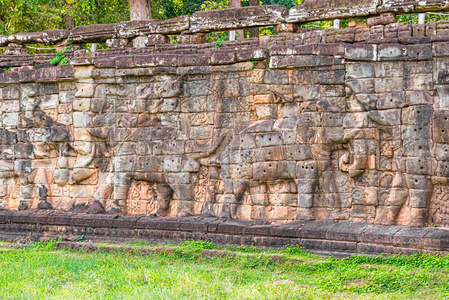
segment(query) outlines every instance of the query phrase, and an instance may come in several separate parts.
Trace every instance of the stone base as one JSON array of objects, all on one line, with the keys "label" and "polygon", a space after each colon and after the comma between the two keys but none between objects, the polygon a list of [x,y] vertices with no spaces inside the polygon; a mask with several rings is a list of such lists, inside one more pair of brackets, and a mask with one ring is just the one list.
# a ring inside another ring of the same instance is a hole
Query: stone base
[{"label": "stone base", "polygon": [[179,243],[184,240],[206,240],[221,245],[236,245],[253,246],[263,248],[278,248],[290,245],[300,245],[306,249],[314,251],[323,251],[330,253],[378,254],[382,253],[393,254],[411,254],[419,252],[445,253],[449,252],[449,230],[434,228],[414,228],[374,225],[363,223],[315,221],[297,221],[292,223],[280,225],[269,224],[265,221],[247,221],[227,219],[193,217],[177,218],[168,218],[99,214],[95,215],[71,213],[51,210],[30,210],[17,212],[0,211],[0,240],[9,241],[24,241],[28,239],[36,241],[53,237],[73,238],[81,235],[85,240],[123,242],[137,239],[146,241]]}]

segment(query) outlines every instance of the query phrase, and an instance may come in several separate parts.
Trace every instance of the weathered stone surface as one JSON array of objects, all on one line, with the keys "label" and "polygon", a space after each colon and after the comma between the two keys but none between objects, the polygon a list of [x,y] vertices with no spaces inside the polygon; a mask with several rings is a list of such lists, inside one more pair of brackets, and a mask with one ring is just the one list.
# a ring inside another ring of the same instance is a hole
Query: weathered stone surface
[{"label": "weathered stone surface", "polygon": [[2,35],[0,35],[0,46],[3,47],[7,45],[8,41],[8,36]]},{"label": "weathered stone surface", "polygon": [[18,33],[14,35],[8,37],[8,41],[12,43],[22,44],[31,43],[42,43],[43,41],[43,33],[41,32],[36,32],[32,33]]},{"label": "weathered stone surface", "polygon": [[131,38],[137,36],[148,35],[156,32],[157,25],[161,21],[153,19],[151,20],[135,20],[124,22],[119,23],[117,27],[118,33],[118,38]]},{"label": "weathered stone surface", "polygon": [[190,25],[190,17],[188,16],[178,16],[178,17],[162,21],[158,23],[156,31],[159,34],[169,34],[176,33],[188,30]]},{"label": "weathered stone surface", "polygon": [[376,13],[377,6],[379,1],[365,0],[361,1],[345,0],[322,1],[318,0],[307,0],[301,4],[290,9],[287,21],[295,23],[337,18],[347,18],[355,15],[360,16],[365,16]]},{"label": "weathered stone surface", "polygon": [[[289,10],[280,5],[268,5],[195,12],[192,16],[181,16],[171,19],[162,21],[153,19],[149,20],[135,20],[112,24],[97,24],[77,27],[71,31],[63,30],[50,30],[38,33],[20,33],[7,37],[0,37],[0,45],[36,43],[56,44],[58,50],[63,46],[67,37],[77,43],[104,42],[111,39],[132,39],[151,34],[174,35],[185,32],[194,33],[201,33],[248,28],[252,30],[260,26],[274,26],[279,33],[272,45],[285,45],[285,40],[292,44],[303,43],[307,44],[344,42],[349,43],[367,41],[372,44],[390,43],[395,39],[404,44],[414,44],[433,41],[438,42],[448,42],[449,27],[446,22],[400,25],[396,24],[395,13],[411,13],[449,10],[449,4],[447,0],[412,1],[396,0],[357,1],[351,0],[331,0],[325,1],[307,0]],[[350,18],[361,18],[370,16],[367,23],[351,21],[348,28],[340,30],[334,29],[325,31],[315,30],[299,31],[298,23],[305,23],[314,21]],[[178,50],[183,47],[177,45],[171,48]],[[247,40],[241,43],[248,45]]]},{"label": "weathered stone surface", "polygon": [[397,20],[394,14],[390,13],[388,14],[382,14],[382,15],[378,17],[370,18],[367,21],[367,25],[370,27],[378,25],[386,25],[394,23],[397,23]]},{"label": "weathered stone surface", "polygon": [[[16,212],[0,211],[0,239],[10,241],[22,237],[31,237],[36,241],[50,237],[72,238],[82,234],[86,240],[107,241],[127,241],[136,239],[146,241],[182,241],[186,239],[194,239],[211,241],[218,244],[278,248],[290,245],[300,245],[308,250],[336,254],[361,254],[400,253],[409,254],[421,252],[446,253],[449,247],[447,230],[435,228],[427,229],[414,229],[395,226],[385,226],[346,222],[338,223],[327,221],[314,222],[310,221],[296,221],[289,224],[268,225],[266,221],[236,220],[221,220],[214,218],[195,217],[173,218],[168,217],[164,218],[109,215],[99,213],[94,215],[72,212],[58,212],[43,209],[39,211],[26,211]],[[56,245],[60,247],[69,247],[95,250],[95,248],[85,244],[63,242]],[[101,203],[97,204],[101,211]],[[82,210],[82,205],[77,206]]]},{"label": "weathered stone surface", "polygon": [[[12,43],[21,44],[31,44],[35,43],[54,44],[65,39],[69,37],[71,31],[67,30],[46,30],[46,31],[34,33],[18,33],[8,37],[8,42]],[[1,45],[1,40],[0,43]]]},{"label": "weathered stone surface", "polygon": [[[322,1],[314,0],[308,0],[303,3],[290,9],[287,21],[295,23],[330,19],[347,18],[356,16],[360,17],[367,16],[375,16],[381,13],[404,13],[436,11],[445,11],[449,10],[449,5],[448,1],[444,0],[418,1],[390,0],[363,1],[345,0]],[[381,17],[375,20],[372,20],[373,24],[389,24],[388,18]]]},{"label": "weathered stone surface", "polygon": [[287,10],[284,6],[278,5],[267,5],[263,6],[254,6],[238,8],[234,8],[223,10],[201,11],[195,12],[190,18],[190,32],[206,32],[228,30],[240,28],[263,26],[269,26],[284,22],[287,14]]},{"label": "weathered stone surface", "polygon": [[[104,212],[134,215],[184,217],[191,215],[284,223],[296,220],[326,220],[420,227],[430,224],[449,227],[447,202],[449,168],[449,80],[446,41],[433,42],[426,34],[427,27],[390,24],[382,18],[370,21],[371,29],[352,27],[342,30],[290,32],[284,35],[228,42],[220,46],[204,43],[205,33],[213,29],[226,30],[285,22],[285,10],[276,5],[248,9],[204,12],[163,23],[151,20],[81,27],[74,30],[80,42],[108,39],[125,42],[118,48],[102,50],[89,57],[84,50],[75,51],[71,66],[33,68],[22,66],[0,75],[0,209],[24,211],[35,208],[82,212]],[[306,246],[357,250],[364,249],[392,246],[359,239],[367,228],[338,225],[340,230],[327,234],[329,227],[310,229]],[[24,45],[10,43],[6,57],[17,66],[34,63],[36,56],[13,55],[24,50]],[[242,226],[236,223],[217,226],[216,234],[239,235],[228,239],[241,241]],[[171,45],[165,33],[174,31],[183,28],[177,45]],[[137,218],[124,219],[119,222],[135,225]],[[436,23],[434,30],[444,32],[444,24]],[[200,21],[214,16],[219,19],[214,23]],[[405,242],[397,242],[398,247],[413,247]],[[255,13],[245,20],[242,14],[249,11]],[[290,230],[283,238],[297,238]],[[266,238],[262,243],[283,243]],[[235,24],[225,21],[235,16]],[[337,6],[349,1],[334,1]],[[127,48],[132,43],[140,48]],[[196,33],[187,26],[196,26]],[[304,7],[314,8],[306,2]]]},{"label": "weathered stone surface", "polygon": [[69,38],[76,42],[87,42],[85,43],[94,42],[104,42],[108,39],[113,39],[119,37],[118,29],[119,25],[117,22],[112,24],[100,24],[80,26],[75,27],[71,32]]},{"label": "weathered stone surface", "polygon": [[403,13],[416,12],[436,11],[441,10],[445,10],[449,9],[449,5],[448,1],[444,0],[417,1],[403,0],[383,0],[381,5],[379,5],[378,12],[382,12],[386,11],[391,12],[399,12]]}]

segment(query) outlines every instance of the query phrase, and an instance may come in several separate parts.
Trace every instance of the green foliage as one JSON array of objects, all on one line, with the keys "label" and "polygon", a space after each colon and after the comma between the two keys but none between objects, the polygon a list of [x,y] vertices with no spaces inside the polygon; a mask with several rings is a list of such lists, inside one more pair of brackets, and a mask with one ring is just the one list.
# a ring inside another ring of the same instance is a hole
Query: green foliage
[{"label": "green foliage", "polygon": [[[449,20],[449,13],[425,13],[425,19],[426,23],[430,22],[447,21]],[[405,25],[408,24],[418,24],[419,14],[406,14],[402,15],[397,15],[398,23]],[[313,28],[326,29],[333,28],[333,21],[319,21],[315,22],[311,22],[303,25],[303,28]],[[350,21],[362,22],[366,22],[368,20],[365,18],[349,18],[340,21],[340,28],[347,28]]]},{"label": "green foliage", "polygon": [[224,9],[229,8],[229,0],[205,0],[203,4],[202,3],[201,8],[200,10],[204,11],[211,10],[220,9]]},{"label": "green foliage", "polygon": [[[266,269],[267,267],[274,266],[275,262],[271,257],[262,256],[254,257],[256,256],[252,256],[247,259],[248,260],[244,263],[244,267],[252,269],[253,268],[261,268]],[[273,270],[273,268],[269,268],[272,270]]]},{"label": "green foliage", "polygon": [[219,50],[222,45],[224,42],[224,41],[228,39],[227,35],[222,35],[218,36],[218,37],[215,42],[216,42],[216,46],[215,44],[216,50]]},{"label": "green foliage", "polygon": [[[0,248],[0,299],[447,299],[449,295],[449,256],[424,254],[368,257],[356,256],[346,259],[314,256],[298,246],[290,246],[278,251],[265,251],[255,248],[236,247],[235,256],[200,256],[202,250],[220,248],[211,243],[187,241],[178,246],[167,247],[167,251],[143,255],[138,251],[118,251],[107,252],[105,248],[101,251],[91,253],[86,251],[58,250],[53,247],[55,242],[33,243],[28,248],[15,250]],[[136,246],[154,247],[160,249],[161,245],[151,245],[135,242]]]},{"label": "green foliage", "polygon": [[[189,15],[196,11],[200,11],[229,8],[229,0],[157,0],[152,2],[152,13],[154,18],[160,19],[164,20],[165,19],[173,18],[180,15]],[[290,8],[302,2],[300,0],[262,0],[259,5],[267,5],[278,4],[283,5]],[[242,2],[242,6],[248,6],[250,1],[244,0]]]},{"label": "green foliage", "polygon": [[11,71],[12,67],[6,67],[8,68],[3,68],[3,71],[7,72]]},{"label": "green foliage", "polygon": [[449,13],[447,12],[431,12],[425,14],[426,22],[434,22],[445,21],[449,20]]},{"label": "green foliage", "polygon": [[[303,2],[300,0],[260,0],[259,3],[259,5],[276,5],[274,4],[286,6],[289,9]],[[242,6],[249,6],[249,0],[242,0]]]},{"label": "green foliage", "polygon": [[140,246],[138,247],[150,246],[151,244],[145,241],[139,240],[133,240],[131,241],[126,243],[125,245],[128,246]]},{"label": "green foliage", "polygon": [[36,32],[45,30],[66,28],[66,13],[73,17],[75,26],[99,23],[112,23],[129,20],[129,14],[128,1],[114,0],[83,0],[79,1],[71,0],[0,0],[0,34],[10,35],[19,32]]},{"label": "green foliage", "polygon": [[[176,17],[182,15],[191,15],[193,12],[207,9],[202,9],[203,6],[208,8],[208,4],[205,2],[214,2],[216,1],[200,0],[158,0],[156,1],[152,1],[152,12],[153,18],[164,20]],[[220,2],[225,0],[219,0]]]},{"label": "green foliage", "polygon": [[[434,22],[445,21],[449,20],[449,14],[444,12],[431,12],[425,14],[425,19],[426,23],[430,22]],[[419,14],[405,14],[403,15],[396,16],[400,24],[418,24],[419,16]]]},{"label": "green foliage", "polygon": [[54,53],[55,51],[55,47],[50,45],[38,44],[28,44],[26,45],[28,54],[32,54],[30,55],[41,53]]},{"label": "green foliage", "polygon": [[[35,32],[52,29],[60,29],[66,27],[66,14],[70,15],[73,19],[75,26],[93,24],[114,23],[129,20],[129,12],[128,1],[116,0],[50,0],[0,0],[0,34],[10,35],[19,32]],[[229,0],[154,0],[152,3],[152,10],[153,18],[164,20],[182,15],[189,15],[196,11],[229,8]],[[301,1],[296,0],[262,0],[261,5],[279,4],[292,7]],[[261,35],[271,35],[275,34],[273,28],[260,28]],[[209,34],[208,37],[208,42],[215,42],[219,37]],[[243,0],[242,5],[248,5],[250,2]],[[45,20],[45,22],[37,21],[39,20]]]},{"label": "green foliage", "polygon": [[202,241],[188,240],[181,243],[181,247],[192,250],[199,250],[214,249],[218,248],[211,242],[207,241]]},{"label": "green foliage", "polygon": [[[128,1],[115,0],[5,0],[0,0],[0,34],[10,35],[19,32],[35,32],[44,30],[65,28],[66,15],[73,17],[75,26],[93,24],[114,23],[129,20],[129,14]],[[229,8],[229,0],[152,0],[152,17],[163,20],[183,15],[189,15],[196,11]],[[303,0],[260,0],[260,5],[280,4],[290,8],[301,3]],[[449,15],[445,13],[426,13],[426,22],[445,21],[449,19]],[[398,16],[400,24],[418,24],[418,14],[407,14]],[[304,28],[318,28],[325,29],[333,27],[332,21],[320,21],[303,25]],[[272,28],[260,28],[260,35],[271,35],[276,34]],[[345,28],[350,20],[367,21],[360,19],[351,19],[341,20],[341,28]],[[243,0],[241,5],[245,6],[249,5],[249,0]]]},{"label": "green foliage", "polygon": [[418,14],[404,14],[406,15],[401,15],[397,16],[399,23],[404,24],[418,24],[418,18],[419,20]]},{"label": "green foliage", "polygon": [[282,251],[285,253],[292,255],[299,255],[303,257],[316,258],[318,258],[318,256],[310,253],[306,249],[299,245],[289,245],[291,246],[287,246],[283,247]]},{"label": "green foliage", "polygon": [[67,41],[67,45],[62,48],[61,50],[56,53],[56,57],[53,58],[49,60],[50,63],[56,66],[59,65],[67,65],[70,59],[70,58],[66,56],[66,53],[70,51],[71,51],[72,42],[68,39]]},{"label": "green foliage", "polygon": [[62,239],[61,238],[57,238],[55,239],[46,241],[38,242],[31,242],[31,243],[28,249],[30,250],[39,251],[51,251],[55,249],[54,246],[56,244],[62,241]]},{"label": "green foliage", "polygon": [[333,21],[316,21],[314,22],[310,22],[302,25],[302,28],[311,29],[311,28],[326,29],[333,28]]},{"label": "green foliage", "polygon": [[253,69],[256,69],[258,62],[259,61],[254,60],[252,61],[250,61],[248,62],[252,62],[253,66]]},{"label": "green foliage", "polygon": [[264,251],[256,247],[252,246],[248,247],[244,246],[228,246],[227,249],[231,251],[237,252],[250,253],[260,253]]},{"label": "green foliage", "polygon": [[350,21],[361,22],[367,22],[367,19],[365,18],[348,18],[350,19],[341,20],[340,23],[340,28],[347,28],[349,24]]},{"label": "green foliage", "polygon": [[404,266],[416,268],[444,269],[449,268],[449,256],[440,254],[429,254],[417,253],[412,255],[406,255],[384,256],[369,257],[359,256],[353,256],[350,261],[354,264],[364,264],[368,263],[375,264],[382,264],[399,267],[404,267]]},{"label": "green foliage", "polygon": [[93,24],[98,24],[115,23],[129,20],[129,12],[128,1],[116,0],[85,0],[79,1],[73,0],[69,0],[73,5],[69,12],[69,14],[73,17],[75,26]]},{"label": "green foliage", "polygon": [[63,0],[57,0],[49,1],[43,0],[0,0],[0,34],[10,35],[19,32],[30,32],[51,29],[64,28],[63,19],[65,15],[62,9],[63,5]]},{"label": "green foliage", "polygon": [[275,30],[274,31],[274,27],[259,27],[259,36],[272,36],[277,34]]},{"label": "green foliage", "polygon": [[75,239],[73,240],[78,241],[82,241],[84,239],[84,235],[82,235],[75,237]]}]

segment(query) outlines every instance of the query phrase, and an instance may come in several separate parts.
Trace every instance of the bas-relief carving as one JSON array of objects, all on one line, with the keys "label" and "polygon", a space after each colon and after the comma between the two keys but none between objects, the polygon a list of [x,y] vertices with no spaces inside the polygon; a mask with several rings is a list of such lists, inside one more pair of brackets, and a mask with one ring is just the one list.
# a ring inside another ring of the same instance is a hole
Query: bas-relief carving
[{"label": "bas-relief carving", "polygon": [[420,103],[406,103],[405,99],[409,92],[401,91],[405,88],[400,83],[397,91],[379,95],[369,92],[362,82],[350,78],[348,86],[358,101],[363,111],[367,111],[367,118],[376,125],[378,140],[380,148],[377,152],[377,171],[379,179],[378,198],[378,203],[375,222],[381,224],[398,224],[410,226],[422,226],[428,221],[428,209],[432,192],[432,184],[431,175],[435,175],[432,166],[435,162],[431,152],[430,125],[432,110],[428,103],[421,103],[427,105],[415,105]]},{"label": "bas-relief carving", "polygon": [[[445,202],[448,187],[446,165],[447,122],[445,84],[440,82],[435,92],[427,85],[410,85],[399,79],[392,85],[388,80],[403,74],[398,65],[404,68],[404,62],[348,63],[342,73],[342,66],[316,69],[274,70],[255,69],[242,72],[216,73],[208,71],[195,75],[155,75],[143,77],[121,77],[55,84],[20,85],[13,91],[13,85],[2,88],[4,107],[10,107],[8,101],[21,100],[18,125],[2,129],[2,149],[0,209],[59,209],[97,213],[103,212],[166,216],[196,215],[246,219],[265,219],[282,222],[298,219],[310,220],[331,219],[414,226],[421,226],[430,223],[446,226],[448,215]],[[428,82],[432,74],[423,72],[414,75],[416,82]],[[62,113],[71,117],[59,122]],[[8,147],[14,147],[14,154],[8,155]],[[433,102],[434,95],[438,96],[438,103]]]}]

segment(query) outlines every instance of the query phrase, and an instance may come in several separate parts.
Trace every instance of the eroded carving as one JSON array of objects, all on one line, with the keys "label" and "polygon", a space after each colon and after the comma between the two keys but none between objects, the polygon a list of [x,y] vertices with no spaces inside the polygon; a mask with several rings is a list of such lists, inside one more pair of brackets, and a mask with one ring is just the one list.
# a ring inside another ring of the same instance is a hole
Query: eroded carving
[{"label": "eroded carving", "polygon": [[[59,209],[91,213],[116,213],[180,217],[192,215],[285,222],[296,220],[345,220],[393,225],[422,226],[432,223],[443,226],[447,224],[446,198],[449,170],[449,125],[447,75],[444,71],[448,64],[442,44],[434,43],[432,47],[435,57],[423,56],[432,44],[370,44],[360,43],[316,44],[297,47],[275,46],[256,50],[241,49],[189,54],[118,56],[106,64],[103,56],[94,57],[97,66],[76,65],[70,76],[62,79],[45,79],[6,81],[0,84],[1,105],[0,154],[0,209]],[[309,39],[330,37],[331,32],[311,33],[290,33],[303,42]],[[254,63],[242,58],[249,54],[269,58],[269,63]],[[132,61],[133,67],[122,65],[123,61]],[[25,70],[46,74],[54,71]]]}]

